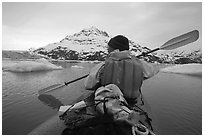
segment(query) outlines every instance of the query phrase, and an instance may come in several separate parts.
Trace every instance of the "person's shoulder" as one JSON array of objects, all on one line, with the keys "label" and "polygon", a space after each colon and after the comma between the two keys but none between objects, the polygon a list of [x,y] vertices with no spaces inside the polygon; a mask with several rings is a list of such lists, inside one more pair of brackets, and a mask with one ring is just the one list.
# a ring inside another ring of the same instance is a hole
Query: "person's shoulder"
[{"label": "person's shoulder", "polygon": [[135,54],[130,51],[129,54],[131,57],[133,59],[137,61],[141,62],[141,61]]}]

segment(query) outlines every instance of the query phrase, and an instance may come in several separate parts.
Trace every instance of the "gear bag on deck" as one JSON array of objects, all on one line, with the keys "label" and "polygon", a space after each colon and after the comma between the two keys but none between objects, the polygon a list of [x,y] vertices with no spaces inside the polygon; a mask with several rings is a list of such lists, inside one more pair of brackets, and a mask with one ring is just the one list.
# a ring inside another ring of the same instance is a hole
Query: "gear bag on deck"
[{"label": "gear bag on deck", "polygon": [[67,106],[65,112],[60,115],[60,119],[63,120],[67,127],[62,134],[89,135],[93,134],[98,135],[104,134],[102,135],[131,134],[140,134],[144,135],[153,134],[151,124],[151,120],[148,116],[147,113],[142,110],[139,106],[134,105],[136,106],[130,107],[124,98],[122,93],[118,87],[114,84],[110,84],[105,87],[100,87],[97,91],[86,98],[84,100],[72,105]]},{"label": "gear bag on deck", "polygon": [[114,84],[118,86],[123,93],[125,98],[130,99],[135,99],[139,97],[140,93],[140,88],[141,88],[144,76],[143,71],[142,64],[139,59],[136,58],[130,55],[131,54],[127,51],[124,51],[120,52],[114,52],[110,53],[108,57],[105,61],[104,71],[102,76],[101,78],[101,82],[102,86],[105,86],[109,84]]}]

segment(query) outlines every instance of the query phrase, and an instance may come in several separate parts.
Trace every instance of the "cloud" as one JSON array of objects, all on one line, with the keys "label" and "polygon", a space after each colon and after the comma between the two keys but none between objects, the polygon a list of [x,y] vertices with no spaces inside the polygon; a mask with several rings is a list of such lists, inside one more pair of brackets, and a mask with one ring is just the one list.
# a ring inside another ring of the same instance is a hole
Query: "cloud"
[{"label": "cloud", "polygon": [[15,28],[3,25],[2,28],[2,45],[3,49],[6,49],[25,50],[29,49],[31,47],[38,47],[47,45],[48,43],[53,41],[53,39],[48,37],[46,39],[46,37],[48,34],[48,32],[39,30],[34,28],[27,29]]},{"label": "cloud", "polygon": [[[6,30],[3,31],[3,37],[7,37],[11,39],[21,39],[29,42],[33,42],[33,45],[40,46],[41,44],[35,44],[38,43],[46,43],[45,45],[54,42],[59,41],[67,35],[71,35],[78,32],[82,29],[94,26],[106,31],[112,36],[119,34],[125,35],[136,42],[145,44],[141,46],[148,46],[151,48],[161,44],[172,37],[197,28],[201,33],[202,11],[202,3],[183,3],[185,2],[177,3],[158,3],[126,2],[107,2],[109,3],[101,2],[94,3],[86,2],[87,3],[79,2],[75,3],[71,2],[66,3],[62,2],[48,3],[50,2],[41,2],[39,3],[9,3],[3,4],[3,26],[7,26]],[[4,40],[4,46],[6,43],[5,38]]]}]

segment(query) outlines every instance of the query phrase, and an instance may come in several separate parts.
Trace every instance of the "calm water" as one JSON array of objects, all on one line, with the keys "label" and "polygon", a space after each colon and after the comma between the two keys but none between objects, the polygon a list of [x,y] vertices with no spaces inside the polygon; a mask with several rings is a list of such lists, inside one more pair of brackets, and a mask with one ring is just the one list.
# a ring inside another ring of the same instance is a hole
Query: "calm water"
[{"label": "calm water", "polygon": [[[57,63],[66,69],[61,70],[49,71],[42,72],[22,73],[2,72],[2,132],[4,135],[8,134],[12,135],[28,134],[31,130],[51,117],[57,114],[56,108],[51,105],[49,106],[38,99],[38,92],[39,90],[54,84],[60,84],[72,80],[88,73],[95,64],[91,63],[68,63],[63,62]],[[159,73],[158,75],[144,82],[142,89],[143,95],[149,104],[153,115],[153,127],[157,134],[163,134],[167,135],[171,134],[175,135],[186,134],[202,134],[202,78],[198,77],[175,74]],[[58,99],[62,104],[68,104],[72,102],[86,91],[83,90],[83,80],[80,81],[50,93]],[[13,62],[3,61],[3,67],[11,64]],[[83,69],[74,67],[76,65],[85,67]]]}]

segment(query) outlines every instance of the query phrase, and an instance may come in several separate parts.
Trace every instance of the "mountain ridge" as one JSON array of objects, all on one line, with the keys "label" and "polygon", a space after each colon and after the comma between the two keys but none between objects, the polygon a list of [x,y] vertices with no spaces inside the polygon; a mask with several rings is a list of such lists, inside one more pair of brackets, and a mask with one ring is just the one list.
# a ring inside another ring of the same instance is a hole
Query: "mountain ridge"
[{"label": "mountain ridge", "polygon": [[[107,50],[107,46],[109,39],[110,41],[110,36],[106,31],[100,30],[97,28],[92,26],[91,28],[82,29],[81,31],[72,35],[68,35],[64,38],[58,42],[52,43],[49,44],[43,47],[42,47],[32,51],[36,54],[40,54],[44,55],[53,59],[66,60],[96,60],[103,61],[107,55],[108,54]],[[202,52],[197,51],[199,52],[195,52],[196,60],[194,60],[193,55],[187,54],[189,55],[187,55],[183,53],[162,54],[160,55],[156,53],[151,53],[144,57],[142,57],[142,59],[148,62],[155,63],[173,63],[194,62],[202,63]],[[147,47],[143,47],[132,40],[129,39],[130,50],[135,56],[151,50]],[[181,57],[182,59],[183,57],[183,62],[182,61]]]}]

